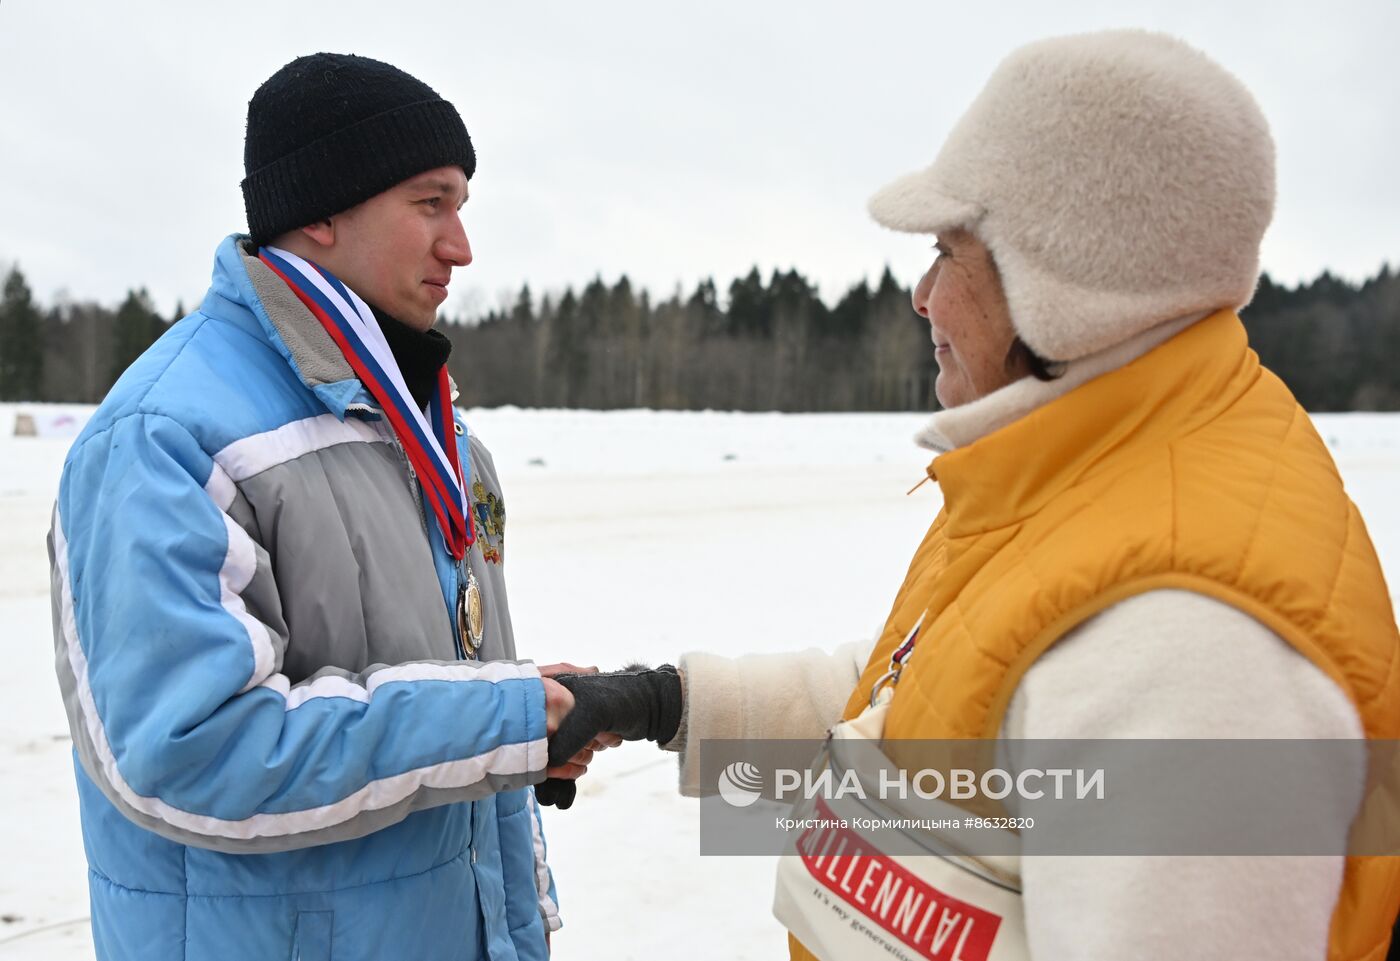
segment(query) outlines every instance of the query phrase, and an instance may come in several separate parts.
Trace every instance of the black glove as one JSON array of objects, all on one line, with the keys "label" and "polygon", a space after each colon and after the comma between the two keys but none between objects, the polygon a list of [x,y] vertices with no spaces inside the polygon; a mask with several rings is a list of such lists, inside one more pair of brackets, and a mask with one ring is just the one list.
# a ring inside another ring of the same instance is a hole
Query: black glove
[{"label": "black glove", "polygon": [[542,805],[550,805],[555,806],[561,810],[568,809],[572,804],[576,795],[576,781],[572,779],[550,777],[535,786],[535,795],[538,802]]},{"label": "black glove", "polygon": [[[599,674],[558,674],[553,679],[570,690],[574,697],[574,706],[566,715],[549,743],[548,764],[551,768],[564,764],[601,733],[614,733],[626,740],[651,740],[663,745],[674,738],[681,719],[682,693],[679,675],[674,665],[664,665],[652,671],[639,665],[632,665],[622,671]],[[575,786],[572,780],[550,778],[536,787],[536,798],[542,804],[552,804],[565,810],[574,800]]]}]

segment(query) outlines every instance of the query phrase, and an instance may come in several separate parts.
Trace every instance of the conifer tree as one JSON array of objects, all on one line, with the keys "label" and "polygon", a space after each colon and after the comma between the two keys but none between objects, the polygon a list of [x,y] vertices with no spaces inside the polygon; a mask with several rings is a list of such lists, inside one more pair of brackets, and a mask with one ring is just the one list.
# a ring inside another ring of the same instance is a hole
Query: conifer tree
[{"label": "conifer tree", "polygon": [[117,312],[115,319],[110,379],[113,383],[142,353],[152,345],[164,329],[164,322],[154,310],[146,289],[131,290]]},{"label": "conifer tree", "polygon": [[6,277],[0,302],[0,400],[39,400],[43,374],[42,314],[33,303],[31,292],[16,265]]}]

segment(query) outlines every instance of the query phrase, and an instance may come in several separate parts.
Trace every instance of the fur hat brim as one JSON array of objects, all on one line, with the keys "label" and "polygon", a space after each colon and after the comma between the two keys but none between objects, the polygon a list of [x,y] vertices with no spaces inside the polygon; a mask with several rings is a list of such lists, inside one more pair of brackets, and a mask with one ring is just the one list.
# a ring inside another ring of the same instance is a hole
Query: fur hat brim
[{"label": "fur hat brim", "polygon": [[953,198],[939,187],[933,167],[931,167],[899,177],[875,193],[868,202],[868,210],[873,219],[884,227],[900,232],[924,234],[937,234],[956,228],[973,229],[985,211],[979,204]]}]

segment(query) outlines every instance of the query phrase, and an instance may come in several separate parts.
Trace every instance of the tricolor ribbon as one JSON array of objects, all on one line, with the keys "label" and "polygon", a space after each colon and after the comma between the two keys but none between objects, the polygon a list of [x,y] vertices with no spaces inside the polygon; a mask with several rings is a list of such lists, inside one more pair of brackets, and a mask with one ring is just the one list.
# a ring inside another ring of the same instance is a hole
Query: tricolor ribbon
[{"label": "tricolor ribbon", "polygon": [[369,306],[328,271],[288,251],[266,245],[259,250],[259,259],[282,279],[330,335],[361,382],[380,405],[416,473],[452,556],[460,560],[474,540],[474,525],[465,495],[469,488],[470,466],[460,464],[446,366],[438,374],[438,385],[425,413],[413,400],[382,331]]}]

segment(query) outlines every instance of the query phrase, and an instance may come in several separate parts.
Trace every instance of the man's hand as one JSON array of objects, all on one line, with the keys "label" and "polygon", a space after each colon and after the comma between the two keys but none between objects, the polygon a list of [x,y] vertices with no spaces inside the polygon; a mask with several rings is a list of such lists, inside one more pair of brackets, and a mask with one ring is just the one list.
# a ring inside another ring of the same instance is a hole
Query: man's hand
[{"label": "man's hand", "polygon": [[[536,797],[541,804],[552,805],[565,809],[571,805],[576,793],[575,780],[585,774],[594,754],[609,747],[617,747],[623,739],[612,733],[601,733],[576,753],[560,764],[546,768],[547,780],[536,787]],[[547,713],[547,732],[551,737],[556,733],[563,718],[574,705],[572,694],[564,687],[551,679],[558,674],[598,674],[597,666],[582,667],[565,661],[540,667],[539,671],[545,682]],[[560,690],[568,700],[558,694]],[[555,713],[556,706],[562,709]]]},{"label": "man's hand", "polygon": [[573,780],[583,776],[595,754],[610,747],[617,747],[623,740],[615,734],[600,734],[574,755],[559,765],[548,768],[546,772],[549,777]]},{"label": "man's hand", "polygon": [[[541,804],[550,804],[562,811],[571,806],[578,791],[574,783],[588,772],[588,766],[596,753],[622,744],[622,737],[603,730],[571,755],[558,761],[545,770],[547,780],[535,785],[535,799]],[[568,690],[553,679],[555,675],[598,674],[598,667],[586,667],[562,661],[558,664],[547,664],[539,668],[539,676],[545,679],[546,703],[549,703],[549,684]],[[564,716],[560,713],[560,720],[545,723],[550,736],[554,737]],[[567,704],[573,709],[574,703],[573,694]]]},{"label": "man's hand", "polygon": [[559,674],[599,674],[599,669],[595,666],[581,667],[568,662],[559,662],[538,667],[539,672],[542,677],[551,678]]},{"label": "man's hand", "polygon": [[[621,736],[605,731],[593,739],[572,758],[559,767],[549,769],[547,773],[551,776],[577,778],[585,772],[581,770],[571,774],[566,772],[566,765],[586,767],[594,752],[618,746],[624,741]],[[599,674],[597,666],[581,667],[565,661],[539,667],[540,677],[551,679],[559,674]],[[547,720],[547,733],[551,736],[557,731],[558,723],[550,724]],[[569,704],[573,704],[572,695],[570,695]]]},{"label": "man's hand", "polygon": [[627,740],[652,740],[662,745],[673,739],[679,726],[682,710],[682,688],[676,668],[668,664],[654,670],[635,665],[622,671],[610,673],[559,673],[555,678],[575,695],[574,707],[551,738],[549,749],[551,765],[563,764],[600,737],[600,732],[609,732]]},{"label": "man's hand", "polygon": [[565,686],[545,676],[542,680],[544,687],[546,706],[546,725],[547,735],[551,737],[556,733],[565,717],[575,706],[575,700],[573,694]]}]

